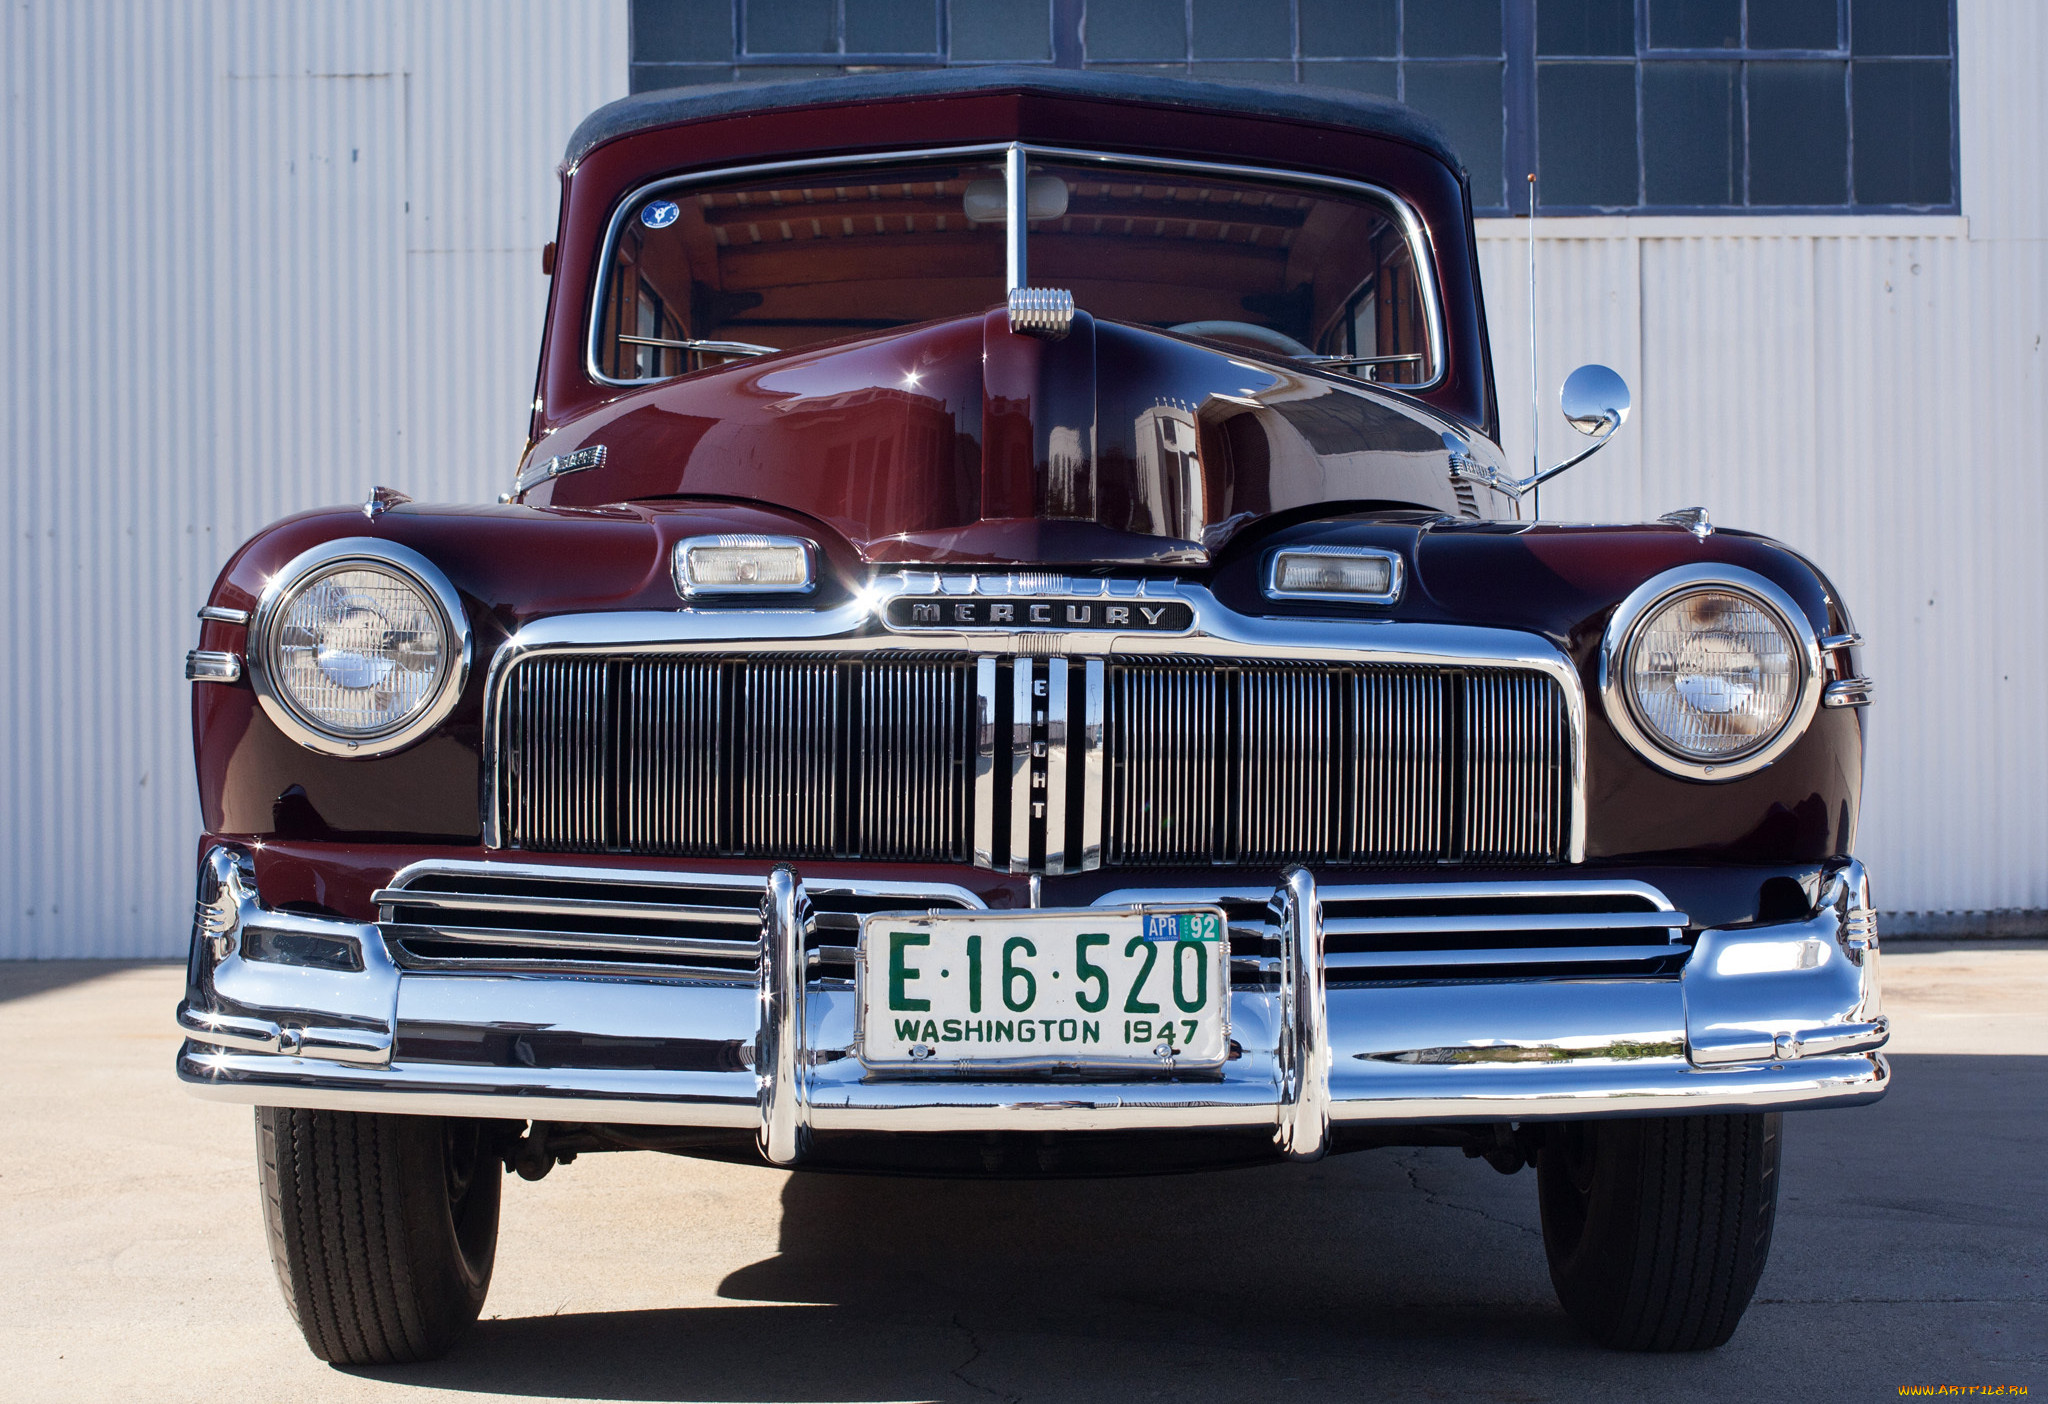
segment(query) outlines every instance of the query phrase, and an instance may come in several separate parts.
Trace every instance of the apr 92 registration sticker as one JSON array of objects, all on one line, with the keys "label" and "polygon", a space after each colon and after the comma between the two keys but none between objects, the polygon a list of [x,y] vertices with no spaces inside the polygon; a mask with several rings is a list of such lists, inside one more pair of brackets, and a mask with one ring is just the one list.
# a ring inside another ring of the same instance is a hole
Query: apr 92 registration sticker
[{"label": "apr 92 registration sticker", "polygon": [[860,1056],[865,1066],[943,1074],[1008,1069],[1087,1067],[1158,1070],[1221,1066],[1229,1052],[1228,939],[1223,913],[1214,907],[1181,909],[879,914],[863,918],[860,971]]}]

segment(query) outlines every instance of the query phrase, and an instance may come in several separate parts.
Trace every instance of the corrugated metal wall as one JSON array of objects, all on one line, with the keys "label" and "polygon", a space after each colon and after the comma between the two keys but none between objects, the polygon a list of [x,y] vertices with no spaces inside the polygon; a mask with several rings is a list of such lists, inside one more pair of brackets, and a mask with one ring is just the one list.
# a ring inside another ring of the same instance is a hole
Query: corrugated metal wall
[{"label": "corrugated metal wall", "polygon": [[[0,286],[11,505],[0,792],[8,827],[0,956],[173,954],[183,949],[196,827],[181,659],[195,632],[191,611],[229,549],[269,519],[391,482],[424,499],[481,500],[498,490],[519,448],[542,307],[537,251],[553,231],[555,160],[577,118],[626,86],[626,0],[258,3],[254,0],[30,0],[0,20],[7,88]],[[2048,320],[2048,25],[2037,0],[1960,0],[1964,218],[1580,220],[1539,225],[1543,453],[1553,459],[1576,439],[1555,415],[1556,384],[1573,364],[1603,359],[1629,377],[1639,408],[1616,444],[1545,493],[1545,516],[1630,520],[1702,503],[1722,522],[1780,535],[1827,567],[1856,611],[1879,680],[1863,843],[1887,909],[2048,909],[2047,552],[2048,432],[2042,340]],[[1483,225],[1483,260],[1510,454],[1528,458],[1525,224]]]},{"label": "corrugated metal wall", "polygon": [[355,0],[36,0],[6,6],[0,36],[7,89],[0,258],[1,393],[11,440],[0,800],[7,830],[0,956],[176,954],[186,939],[197,825],[182,656],[195,637],[192,611],[232,546],[274,517],[394,484],[424,499],[483,500],[503,487],[522,444],[543,308],[539,250],[555,229],[555,165],[577,120],[627,87],[627,0]]}]

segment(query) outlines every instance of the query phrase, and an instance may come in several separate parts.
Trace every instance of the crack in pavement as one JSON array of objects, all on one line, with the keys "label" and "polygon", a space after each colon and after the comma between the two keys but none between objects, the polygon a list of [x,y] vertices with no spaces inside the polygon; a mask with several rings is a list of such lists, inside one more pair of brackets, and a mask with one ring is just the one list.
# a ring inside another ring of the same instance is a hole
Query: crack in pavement
[{"label": "crack in pavement", "polygon": [[1411,1187],[1423,1195],[1426,1203],[1474,1214],[1485,1220],[1540,1238],[1540,1230],[1494,1215],[1479,1207],[1456,1203],[1423,1185],[1419,1179],[1417,1163],[1422,1152],[1422,1148],[1415,1148],[1396,1160],[1407,1176]]},{"label": "crack in pavement", "polygon": [[958,1365],[950,1369],[948,1373],[969,1388],[1003,1401],[1007,1404],[1021,1404],[1022,1396],[1005,1394],[993,1388],[971,1380],[965,1373],[984,1353],[976,1333],[956,1313],[950,1323],[965,1336],[971,1351],[970,1355]]}]

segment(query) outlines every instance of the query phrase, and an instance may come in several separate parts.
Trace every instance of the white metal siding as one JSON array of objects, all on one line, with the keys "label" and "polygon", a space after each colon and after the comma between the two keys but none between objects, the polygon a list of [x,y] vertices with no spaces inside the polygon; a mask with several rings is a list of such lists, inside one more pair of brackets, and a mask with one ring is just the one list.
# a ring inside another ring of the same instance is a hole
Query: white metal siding
[{"label": "white metal siding", "polygon": [[[626,1],[31,0],[6,6],[0,41],[7,96],[0,217],[0,396],[11,438],[0,797],[7,823],[0,956],[177,954],[184,946],[197,830],[182,657],[197,632],[191,613],[229,550],[271,519],[391,483],[425,500],[482,500],[501,488],[522,437],[542,311],[537,251],[554,230],[554,164],[576,120],[626,87]],[[1639,409],[1614,446],[1545,492],[1545,516],[1634,520],[1688,504],[1790,541],[1831,572],[1872,641],[1866,657],[1878,678],[1863,843],[1885,908],[2048,908],[2048,668],[2044,347],[2048,307],[2048,20],[2037,0],[1960,0],[1963,219],[1606,219],[1540,222],[1543,453],[1553,459],[1578,441],[1555,416],[1555,385],[1573,364],[1603,359],[1629,377]],[[1522,224],[1483,225],[1482,255],[1509,452],[1529,458]]]},{"label": "white metal siding", "polygon": [[568,134],[587,111],[626,90],[626,1],[468,0],[273,3],[268,0],[36,0],[6,6],[0,37],[8,105],[0,146],[1,397],[10,436],[0,803],[5,819],[0,957],[174,955],[186,942],[197,824],[183,655],[196,639],[193,611],[232,547],[275,517],[393,484],[423,499],[485,500],[507,481],[523,440],[543,310],[539,247],[554,234],[557,165]]}]

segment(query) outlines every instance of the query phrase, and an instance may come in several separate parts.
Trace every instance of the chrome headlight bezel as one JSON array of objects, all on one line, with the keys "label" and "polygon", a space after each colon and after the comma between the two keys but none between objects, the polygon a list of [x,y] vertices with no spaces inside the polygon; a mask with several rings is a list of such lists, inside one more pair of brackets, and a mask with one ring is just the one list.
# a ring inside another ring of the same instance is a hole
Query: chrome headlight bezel
[{"label": "chrome headlight bezel", "polygon": [[[392,754],[426,737],[444,721],[460,698],[473,657],[474,637],[458,594],[443,573],[418,551],[382,539],[341,538],[312,547],[292,559],[267,581],[250,621],[246,654],[247,674],[262,709],[279,730],[301,745],[322,754],[348,758],[367,758]],[[342,570],[363,568],[383,571],[403,579],[430,603],[441,627],[448,663],[425,704],[397,723],[372,733],[342,735],[327,729],[300,710],[277,682],[273,655],[278,622],[285,609],[318,581]]]},{"label": "chrome headlight bezel", "polygon": [[[1753,571],[1729,565],[1705,564],[1673,568],[1646,580],[1618,605],[1605,631],[1600,654],[1599,685],[1609,722],[1639,755],[1667,773],[1699,781],[1727,781],[1756,773],[1775,761],[1805,733],[1818,709],[1824,680],[1818,637],[1803,609],[1781,587]],[[1791,708],[1777,729],[1751,746],[1728,757],[1705,761],[1674,751],[1641,717],[1628,683],[1629,657],[1643,624],[1679,596],[1704,591],[1716,591],[1742,596],[1778,623],[1799,663],[1801,674]]]}]

